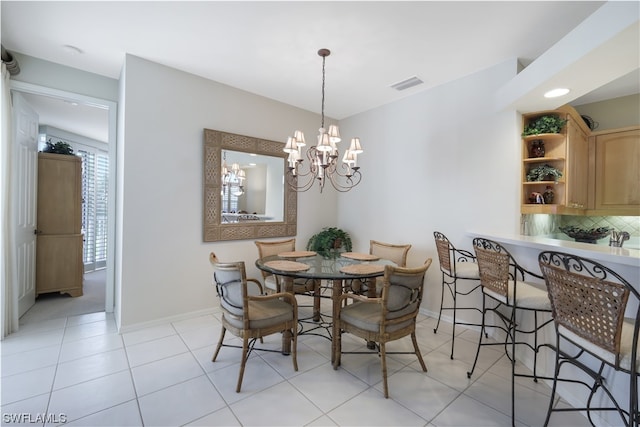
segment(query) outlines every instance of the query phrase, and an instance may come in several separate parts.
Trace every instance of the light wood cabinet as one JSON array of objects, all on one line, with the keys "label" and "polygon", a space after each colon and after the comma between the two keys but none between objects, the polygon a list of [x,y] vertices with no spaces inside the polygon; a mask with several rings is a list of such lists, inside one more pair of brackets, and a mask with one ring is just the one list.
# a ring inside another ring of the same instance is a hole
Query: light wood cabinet
[{"label": "light wood cabinet", "polygon": [[69,234],[67,235],[38,235],[36,253],[36,295],[53,292],[67,293],[73,297],[83,296],[83,258],[82,254],[83,244],[83,234]]},{"label": "light wood cabinet", "polygon": [[591,196],[589,202],[589,214],[598,215],[640,215],[640,127],[630,127],[593,133],[590,139],[590,168],[593,172],[589,184]]},{"label": "light wood cabinet", "polygon": [[51,292],[67,293],[73,296],[81,296],[83,292],[83,237],[81,233],[82,198],[81,193],[81,158],[76,156],[45,153],[39,153],[38,158],[37,232],[36,263],[36,295]]},{"label": "light wood cabinet", "polygon": [[[549,115],[555,115],[568,120],[561,133],[553,134],[542,134],[526,136],[522,138],[523,143],[521,207],[522,214],[535,214],[539,213],[579,215],[584,214],[588,203],[588,183],[589,145],[588,136],[590,132],[584,121],[574,108],[570,106],[564,106],[554,110],[537,112],[523,115],[523,130],[531,122],[542,116]],[[527,181],[527,175],[532,168],[545,164],[554,167],[562,172],[562,177],[556,180],[542,181]],[[552,203],[536,203],[531,194],[542,194],[549,188],[554,192],[554,199]],[[532,145],[540,140],[544,146],[544,156],[538,157],[532,154]]]},{"label": "light wood cabinet", "polygon": [[565,164],[566,200],[566,206],[570,208],[586,209],[588,204],[589,146],[588,136],[590,132],[584,124],[583,119],[577,114],[569,114],[569,120],[566,126],[567,138],[567,159]]}]

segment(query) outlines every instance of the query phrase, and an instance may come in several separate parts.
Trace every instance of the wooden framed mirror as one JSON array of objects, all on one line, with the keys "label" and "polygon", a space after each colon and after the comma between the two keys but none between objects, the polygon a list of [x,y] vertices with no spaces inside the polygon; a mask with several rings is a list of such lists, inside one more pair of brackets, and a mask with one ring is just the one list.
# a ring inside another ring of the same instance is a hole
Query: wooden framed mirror
[{"label": "wooden framed mirror", "polygon": [[[284,143],[208,129],[204,129],[203,181],[204,185],[203,198],[203,241],[208,242],[290,236],[295,236],[297,232],[297,193],[285,184],[284,178],[287,154],[283,152]],[[223,179],[222,170],[223,161],[230,166],[236,164],[246,172],[246,181]],[[257,161],[251,162],[247,156],[253,156]],[[255,168],[255,172],[249,168]]]}]

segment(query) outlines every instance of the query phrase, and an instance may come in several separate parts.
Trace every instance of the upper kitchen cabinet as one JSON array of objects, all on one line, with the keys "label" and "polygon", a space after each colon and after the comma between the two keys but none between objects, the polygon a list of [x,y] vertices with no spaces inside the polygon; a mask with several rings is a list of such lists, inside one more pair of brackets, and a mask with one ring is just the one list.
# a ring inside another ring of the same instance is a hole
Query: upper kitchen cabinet
[{"label": "upper kitchen cabinet", "polygon": [[625,128],[605,130],[598,132],[593,132],[589,139],[590,147],[590,171],[592,171],[589,182],[589,215],[629,215],[636,216],[640,215],[640,127],[634,126]]},{"label": "upper kitchen cabinet", "polygon": [[584,214],[588,204],[589,129],[579,113],[572,107],[567,105],[554,110],[531,113],[523,115],[523,124],[521,213],[526,214],[538,214],[536,213],[579,215]]}]

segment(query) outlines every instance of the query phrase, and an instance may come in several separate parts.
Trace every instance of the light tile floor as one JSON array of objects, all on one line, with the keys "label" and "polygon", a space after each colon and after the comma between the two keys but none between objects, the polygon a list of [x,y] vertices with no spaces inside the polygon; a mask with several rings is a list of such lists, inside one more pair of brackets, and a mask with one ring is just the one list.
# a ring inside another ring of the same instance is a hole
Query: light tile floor
[{"label": "light tile floor", "polygon": [[[466,378],[475,354],[477,332],[460,328],[454,361],[449,358],[451,325],[442,322],[437,335],[433,331],[436,319],[420,316],[418,324],[418,340],[429,372],[422,372],[414,355],[388,355],[390,398],[386,400],[382,393],[380,362],[377,355],[343,355],[341,368],[334,370],[330,363],[330,342],[325,338],[309,335],[299,337],[298,352],[299,371],[294,372],[290,357],[270,352],[254,352],[248,361],[241,393],[235,393],[239,364],[240,350],[224,346],[215,364],[210,360],[220,332],[219,311],[209,315],[152,327],[119,335],[111,314],[96,313],[22,325],[20,331],[1,342],[1,385],[2,425],[25,423],[48,426],[62,424],[76,426],[487,426],[510,426],[510,369],[505,354],[491,347],[483,348],[478,366],[471,379]],[[549,387],[520,377],[516,389],[516,424],[520,426],[542,426],[548,404]],[[556,416],[553,425],[580,426],[588,423],[579,413]],[[344,350],[366,349],[364,343],[345,333]],[[411,349],[411,341],[407,338],[389,345],[389,351]],[[275,349],[280,347],[280,335],[265,338],[264,347]],[[229,342],[238,340],[227,333]]]}]

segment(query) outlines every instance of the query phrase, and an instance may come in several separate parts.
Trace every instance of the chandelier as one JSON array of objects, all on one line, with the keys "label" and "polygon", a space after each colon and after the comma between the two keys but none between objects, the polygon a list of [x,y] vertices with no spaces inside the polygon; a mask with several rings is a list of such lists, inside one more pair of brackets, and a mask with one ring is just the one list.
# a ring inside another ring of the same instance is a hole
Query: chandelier
[{"label": "chandelier", "polygon": [[329,49],[320,49],[317,54],[322,57],[322,96],[321,125],[319,132],[317,145],[309,147],[306,151],[305,155],[308,160],[308,170],[303,170],[304,159],[302,150],[306,145],[303,131],[296,130],[293,135],[289,137],[283,150],[288,154],[288,166],[285,179],[288,185],[296,191],[304,192],[311,188],[317,179],[321,193],[327,180],[337,191],[345,192],[356,186],[361,180],[361,174],[357,165],[357,155],[363,152],[359,138],[352,138],[349,147],[341,158],[336,144],[341,141],[338,125],[331,125],[325,130],[324,121],[325,83],[325,62],[330,53]]},{"label": "chandelier", "polygon": [[240,168],[239,164],[234,162],[230,169],[226,162],[226,151],[223,154],[223,162],[221,170],[222,194],[224,197],[225,193],[238,197],[244,194],[245,190],[245,184],[246,174],[244,170]]}]

